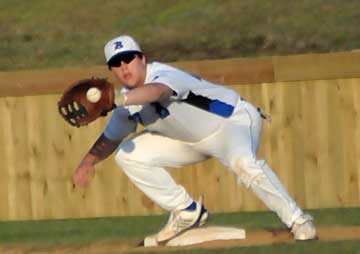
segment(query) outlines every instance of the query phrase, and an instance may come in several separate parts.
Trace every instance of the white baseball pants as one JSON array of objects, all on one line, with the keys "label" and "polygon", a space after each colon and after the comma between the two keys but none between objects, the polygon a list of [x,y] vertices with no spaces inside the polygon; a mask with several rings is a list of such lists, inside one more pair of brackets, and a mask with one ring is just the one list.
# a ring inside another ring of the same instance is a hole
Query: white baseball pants
[{"label": "white baseball pants", "polygon": [[117,164],[137,187],[162,208],[170,211],[176,208],[184,208],[191,204],[193,200],[182,186],[177,184],[164,168],[171,167],[181,167],[205,160],[210,157],[214,157],[218,159],[226,166],[236,173],[238,179],[238,183],[253,191],[265,204],[270,210],[274,211],[287,226],[291,227],[295,220],[303,214],[301,210],[289,195],[279,179],[265,161],[257,159],[256,155],[258,147],[262,120],[258,110],[252,105],[245,101],[239,101],[232,116],[224,121],[223,125],[213,134],[197,143],[188,143],[172,139],[146,131],[137,134],[121,143],[116,153],[115,159]]}]

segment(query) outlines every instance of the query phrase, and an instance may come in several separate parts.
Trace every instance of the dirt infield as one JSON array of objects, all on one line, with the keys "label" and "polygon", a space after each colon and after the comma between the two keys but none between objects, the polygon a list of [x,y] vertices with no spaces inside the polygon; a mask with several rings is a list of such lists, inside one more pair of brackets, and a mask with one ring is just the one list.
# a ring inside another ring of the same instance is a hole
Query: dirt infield
[{"label": "dirt infield", "polygon": [[[110,242],[98,242],[84,246],[67,246],[47,248],[33,248],[19,245],[9,246],[0,246],[0,252],[3,253],[108,253],[138,253],[165,252],[177,250],[206,249],[228,248],[249,246],[268,245],[279,243],[295,243],[295,241],[287,230],[283,230],[273,231],[264,231],[248,232],[246,240],[240,240],[215,241],[194,245],[183,247],[153,247],[149,248],[141,247],[136,247],[129,244]],[[327,241],[360,240],[360,226],[331,226],[327,227],[318,227],[318,241]]]}]

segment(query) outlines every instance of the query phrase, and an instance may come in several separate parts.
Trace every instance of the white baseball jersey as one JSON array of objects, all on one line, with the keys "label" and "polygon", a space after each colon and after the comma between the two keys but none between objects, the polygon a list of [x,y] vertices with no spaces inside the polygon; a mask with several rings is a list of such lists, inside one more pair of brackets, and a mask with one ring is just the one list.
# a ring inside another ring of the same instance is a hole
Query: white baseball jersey
[{"label": "white baseball jersey", "polygon": [[[164,101],[142,105],[132,105],[115,109],[104,133],[107,138],[114,140],[119,140],[127,136],[130,132],[135,130],[138,123],[142,124],[147,130],[161,134],[170,138],[188,142],[196,142],[208,136],[218,129],[220,125],[224,120],[232,115],[235,106],[240,98],[237,92],[224,86],[212,83],[194,75],[165,64],[156,62],[147,64],[147,70],[145,84],[154,83],[161,83],[166,85],[174,91],[174,95]],[[122,92],[126,92],[127,88],[123,88]]]}]

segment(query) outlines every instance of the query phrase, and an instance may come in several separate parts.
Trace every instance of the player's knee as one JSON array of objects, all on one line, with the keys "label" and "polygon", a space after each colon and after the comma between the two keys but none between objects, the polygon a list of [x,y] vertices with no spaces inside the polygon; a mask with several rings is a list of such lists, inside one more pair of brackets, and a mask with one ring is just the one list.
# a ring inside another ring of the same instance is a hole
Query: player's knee
[{"label": "player's knee", "polygon": [[126,143],[125,146],[121,145],[119,147],[115,155],[114,159],[117,165],[124,170],[130,169],[132,170],[138,168],[144,168],[148,166],[154,165],[153,158],[149,156],[146,156],[146,154],[142,154],[138,151],[128,149],[128,147]]},{"label": "player's knee", "polygon": [[127,154],[120,150],[118,150],[115,155],[114,158],[115,161],[118,166],[122,168],[123,167],[124,167],[127,161],[129,161],[130,158],[129,158],[128,154]]},{"label": "player's knee", "polygon": [[234,171],[237,175],[237,180],[238,184],[245,186],[246,188],[250,188],[251,185],[254,180],[255,179],[262,174],[263,174],[263,171],[261,167],[261,161],[259,161],[254,157],[241,157],[234,161],[234,163],[233,167]]},{"label": "player's knee", "polygon": [[118,148],[115,154],[114,160],[118,166],[123,167],[131,161],[136,161],[136,155],[133,147],[132,142],[128,141],[124,141],[126,142],[121,143]]}]

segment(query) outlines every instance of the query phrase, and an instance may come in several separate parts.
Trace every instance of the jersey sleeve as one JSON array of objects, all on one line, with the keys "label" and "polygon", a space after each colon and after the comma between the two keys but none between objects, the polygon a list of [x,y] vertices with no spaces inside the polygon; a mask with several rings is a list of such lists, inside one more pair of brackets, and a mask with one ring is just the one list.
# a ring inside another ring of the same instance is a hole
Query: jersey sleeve
[{"label": "jersey sleeve", "polygon": [[129,119],[130,113],[128,109],[124,107],[117,107],[113,112],[109,121],[104,131],[104,134],[108,139],[116,141],[121,140],[127,137],[130,133],[135,131],[138,124],[134,121]]},{"label": "jersey sleeve", "polygon": [[191,89],[190,84],[192,85],[197,82],[199,81],[196,77],[188,73],[180,71],[159,70],[154,73],[152,79],[149,81],[152,83],[161,83],[167,86],[173,90],[174,94],[171,98],[176,100],[180,100],[185,99],[188,95]]}]

